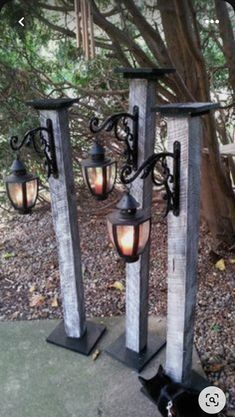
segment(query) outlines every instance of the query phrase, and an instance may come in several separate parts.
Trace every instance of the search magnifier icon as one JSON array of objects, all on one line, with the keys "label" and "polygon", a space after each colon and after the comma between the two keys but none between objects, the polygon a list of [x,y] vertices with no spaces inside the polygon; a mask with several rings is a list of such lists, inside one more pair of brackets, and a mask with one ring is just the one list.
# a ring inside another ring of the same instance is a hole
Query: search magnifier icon
[{"label": "search magnifier icon", "polygon": [[209,415],[209,414],[213,415],[214,414],[218,415],[219,412],[223,410],[226,404],[226,398],[225,394],[219,387],[213,386],[208,386],[201,391],[198,398],[199,405],[202,410]]}]

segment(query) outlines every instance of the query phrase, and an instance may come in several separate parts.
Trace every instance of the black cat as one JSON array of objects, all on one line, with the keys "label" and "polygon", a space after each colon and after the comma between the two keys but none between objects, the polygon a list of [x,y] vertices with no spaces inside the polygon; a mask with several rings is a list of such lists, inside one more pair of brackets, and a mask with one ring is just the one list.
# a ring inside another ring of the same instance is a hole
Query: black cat
[{"label": "black cat", "polygon": [[[186,388],[181,384],[173,382],[170,377],[166,375],[162,366],[160,364],[157,374],[151,379],[147,380],[140,376],[139,379],[143,386],[142,390],[157,406],[163,417],[208,417],[208,413],[203,412],[198,403],[198,397],[200,392],[192,389]],[[222,416],[222,414],[215,414],[212,416],[217,417]]]}]

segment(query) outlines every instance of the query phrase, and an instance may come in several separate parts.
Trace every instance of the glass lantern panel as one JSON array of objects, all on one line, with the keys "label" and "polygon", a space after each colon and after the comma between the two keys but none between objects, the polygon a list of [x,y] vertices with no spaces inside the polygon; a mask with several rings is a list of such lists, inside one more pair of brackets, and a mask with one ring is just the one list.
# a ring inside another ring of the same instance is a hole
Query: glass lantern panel
[{"label": "glass lantern panel", "polygon": [[104,178],[103,173],[103,168],[101,167],[91,167],[87,168],[87,171],[89,183],[91,189],[95,195],[102,195],[103,193]]},{"label": "glass lantern panel", "polygon": [[144,249],[146,245],[149,238],[150,232],[150,219],[149,219],[143,223],[139,225],[139,242],[138,253],[141,253]]},{"label": "glass lantern panel", "polygon": [[12,202],[15,207],[20,209],[23,208],[23,184],[21,183],[8,183],[7,185],[10,198]]},{"label": "glass lantern panel", "polygon": [[113,235],[113,226],[111,222],[107,219],[107,223],[108,233],[110,240],[114,247],[115,247],[115,245]]},{"label": "glass lantern panel", "polygon": [[33,179],[33,180],[27,182],[26,184],[26,188],[27,204],[27,208],[34,206],[37,197],[37,193],[38,185],[37,179]]},{"label": "glass lantern panel", "polygon": [[133,253],[134,242],[135,234],[135,227],[131,225],[117,225],[116,228],[118,245],[121,252],[124,256],[131,256]]},{"label": "glass lantern panel", "polygon": [[112,163],[112,164],[107,166],[106,170],[107,180],[107,192],[111,191],[114,185],[114,184],[116,177],[116,163]]}]

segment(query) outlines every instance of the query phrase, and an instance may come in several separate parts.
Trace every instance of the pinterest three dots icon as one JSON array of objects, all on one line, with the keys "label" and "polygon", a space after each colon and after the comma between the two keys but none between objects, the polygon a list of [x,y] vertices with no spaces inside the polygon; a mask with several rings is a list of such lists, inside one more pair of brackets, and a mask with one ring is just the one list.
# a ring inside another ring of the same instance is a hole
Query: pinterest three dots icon
[{"label": "pinterest three dots icon", "polygon": [[220,412],[224,409],[226,402],[226,397],[224,393],[220,388],[213,386],[209,386],[204,389],[200,392],[198,400],[200,408],[205,412],[209,414],[215,414]]}]

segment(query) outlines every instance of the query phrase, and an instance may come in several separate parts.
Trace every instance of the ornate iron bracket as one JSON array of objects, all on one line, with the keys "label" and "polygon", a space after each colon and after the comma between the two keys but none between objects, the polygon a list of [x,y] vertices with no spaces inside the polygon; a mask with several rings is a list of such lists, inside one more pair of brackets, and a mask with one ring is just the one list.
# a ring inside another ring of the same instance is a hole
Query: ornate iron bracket
[{"label": "ornate iron bracket", "polygon": [[[31,130],[27,132],[24,137],[20,144],[18,136],[12,136],[10,139],[10,146],[13,151],[18,151],[24,146],[28,146],[32,145],[36,153],[41,156],[44,155],[45,159],[45,164],[47,171],[47,175],[48,179],[52,174],[56,179],[58,176],[58,171],[56,157],[54,139],[52,121],[48,118],[46,122],[46,127],[39,127]],[[40,149],[37,144],[36,137],[39,132],[40,144]],[[47,133],[47,140],[44,136],[43,133]]]},{"label": "ornate iron bracket", "polygon": [[[173,211],[174,216],[179,216],[179,205],[180,183],[180,144],[178,141],[174,141],[173,153],[168,152],[164,152],[151,155],[146,161],[145,160],[132,177],[129,177],[131,172],[127,169],[122,172],[120,177],[123,184],[127,184],[132,183],[142,172],[141,179],[145,179],[150,173],[153,183],[158,187],[164,186],[166,191],[165,199],[167,203],[166,211],[164,217],[166,217],[169,211]],[[161,164],[162,172],[162,179],[157,178],[154,171],[156,166],[159,162]],[[171,173],[169,168],[167,164],[167,158],[169,157],[173,158],[173,173]],[[170,183],[172,184],[170,187]]]},{"label": "ornate iron bracket", "polygon": [[[124,155],[126,156],[127,160],[125,165],[122,169],[121,176],[122,172],[128,170],[129,174],[130,173],[137,170],[138,162],[138,128],[139,110],[137,106],[133,106],[133,114],[123,112],[114,114],[107,118],[104,122],[100,124],[99,118],[93,117],[90,121],[90,129],[92,133],[97,134],[104,130],[108,132],[114,130],[114,134],[117,140],[125,143],[126,147],[124,151]],[[132,132],[127,120],[128,119],[132,119]],[[121,121],[122,123],[123,129],[119,128]],[[121,133],[124,132],[124,134]]]}]

